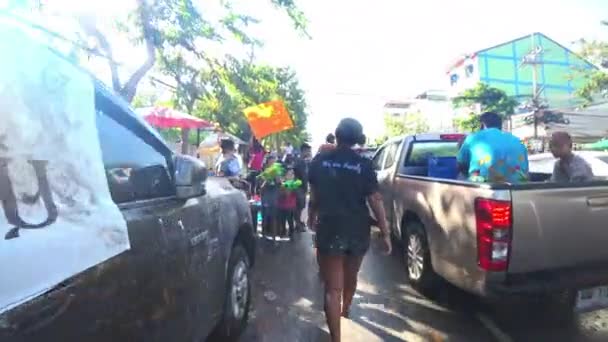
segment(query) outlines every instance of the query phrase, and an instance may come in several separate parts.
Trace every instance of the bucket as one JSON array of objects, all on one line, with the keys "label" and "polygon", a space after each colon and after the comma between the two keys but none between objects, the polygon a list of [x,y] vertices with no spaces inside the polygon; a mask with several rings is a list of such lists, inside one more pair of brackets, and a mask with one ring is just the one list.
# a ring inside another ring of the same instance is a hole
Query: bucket
[{"label": "bucket", "polygon": [[450,157],[429,157],[428,162],[428,177],[436,178],[451,179],[457,179],[458,175],[458,167],[457,158],[449,156]]}]

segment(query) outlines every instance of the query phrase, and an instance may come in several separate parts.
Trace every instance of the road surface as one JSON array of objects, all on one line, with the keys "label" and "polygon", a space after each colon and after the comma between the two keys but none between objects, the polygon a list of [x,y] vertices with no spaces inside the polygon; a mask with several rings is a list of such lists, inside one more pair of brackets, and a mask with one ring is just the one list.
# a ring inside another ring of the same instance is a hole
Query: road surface
[{"label": "road surface", "polygon": [[[423,297],[407,285],[404,267],[399,255],[399,250],[392,256],[384,256],[377,235],[373,240],[372,247],[365,259],[359,277],[359,286],[351,312],[351,320],[342,320],[344,342],[372,341],[608,341],[608,313],[603,311],[584,315],[573,328],[552,325],[544,321],[542,315],[531,317],[525,306],[499,307],[482,304],[478,299],[448,285],[433,301]],[[295,242],[280,242],[278,247],[263,239],[259,239],[257,264],[253,277],[253,305],[249,326],[242,338],[241,342],[308,341],[325,341],[329,339],[322,309],[322,290],[313,253],[310,233],[297,234]]]}]

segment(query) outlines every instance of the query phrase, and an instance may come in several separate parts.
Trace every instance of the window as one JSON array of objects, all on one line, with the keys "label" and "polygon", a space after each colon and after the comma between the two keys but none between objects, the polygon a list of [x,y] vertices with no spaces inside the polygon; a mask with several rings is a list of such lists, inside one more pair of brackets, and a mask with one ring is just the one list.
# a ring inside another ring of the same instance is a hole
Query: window
[{"label": "window", "polygon": [[465,74],[467,78],[471,77],[473,75],[474,71],[474,66],[471,64],[470,64],[466,66],[465,70]]},{"label": "window", "polygon": [[386,147],[382,147],[376,154],[374,157],[372,161],[374,169],[375,170],[377,171],[382,170],[382,166],[385,154],[386,154]]},{"label": "window", "polygon": [[[114,202],[119,203],[174,195],[174,187],[169,173],[170,169],[166,157],[145,142],[130,130],[104,113],[102,109],[97,109],[97,125],[103,160],[109,187]],[[108,110],[121,110],[116,107]]]},{"label": "window", "polygon": [[386,160],[385,160],[383,169],[386,169],[391,167],[395,164],[397,157],[397,151],[400,144],[400,142],[395,142],[388,146],[387,145],[386,152]]},{"label": "window", "polygon": [[404,166],[423,167],[427,167],[429,157],[453,157],[457,156],[459,150],[458,147],[458,142],[454,141],[427,141],[425,142],[415,142],[413,143],[408,157],[405,162]]},{"label": "window", "polygon": [[450,77],[450,85],[453,86],[457,83],[459,78],[458,74],[452,74]]}]

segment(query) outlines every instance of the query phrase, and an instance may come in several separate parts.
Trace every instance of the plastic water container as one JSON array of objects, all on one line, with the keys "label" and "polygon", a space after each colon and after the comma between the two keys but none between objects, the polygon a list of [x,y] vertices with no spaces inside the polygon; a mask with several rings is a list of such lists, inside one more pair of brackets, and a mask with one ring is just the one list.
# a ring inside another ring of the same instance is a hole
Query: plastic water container
[{"label": "plastic water container", "polygon": [[436,178],[451,179],[457,179],[458,175],[458,166],[456,157],[429,157],[428,162],[428,177]]}]

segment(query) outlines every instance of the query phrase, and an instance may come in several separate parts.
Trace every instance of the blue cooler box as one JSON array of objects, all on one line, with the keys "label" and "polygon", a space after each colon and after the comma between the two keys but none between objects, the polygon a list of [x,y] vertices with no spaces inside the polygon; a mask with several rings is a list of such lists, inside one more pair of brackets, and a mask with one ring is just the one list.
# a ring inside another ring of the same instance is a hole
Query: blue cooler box
[{"label": "blue cooler box", "polygon": [[456,157],[430,157],[428,160],[428,177],[436,178],[451,179],[457,179],[458,175],[458,165]]}]

